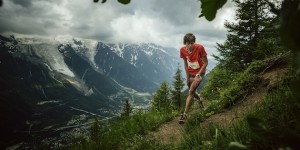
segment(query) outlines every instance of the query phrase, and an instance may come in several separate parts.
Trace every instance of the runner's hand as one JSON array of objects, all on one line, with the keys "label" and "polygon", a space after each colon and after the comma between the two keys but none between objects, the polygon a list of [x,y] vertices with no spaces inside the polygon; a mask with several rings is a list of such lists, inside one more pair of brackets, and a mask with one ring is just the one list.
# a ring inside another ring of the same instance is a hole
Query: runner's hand
[{"label": "runner's hand", "polygon": [[202,78],[199,74],[199,76],[197,76],[194,78],[194,82],[195,81],[199,83],[202,81]]},{"label": "runner's hand", "polygon": [[195,90],[198,86],[202,80],[202,77],[200,76],[196,77],[195,76],[194,80],[191,85],[190,89]]}]

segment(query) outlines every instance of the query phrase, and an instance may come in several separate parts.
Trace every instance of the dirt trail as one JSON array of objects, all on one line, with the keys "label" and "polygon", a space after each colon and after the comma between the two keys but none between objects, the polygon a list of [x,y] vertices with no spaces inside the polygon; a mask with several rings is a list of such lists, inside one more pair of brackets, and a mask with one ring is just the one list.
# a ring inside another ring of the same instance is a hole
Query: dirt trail
[{"label": "dirt trail", "polygon": [[164,144],[180,143],[182,136],[184,132],[184,126],[178,123],[178,118],[174,118],[174,119],[166,124],[162,125],[158,130],[159,131],[151,132],[148,136],[149,138],[154,139]]},{"label": "dirt trail", "polygon": [[[206,131],[211,123],[221,125],[219,126],[228,127],[236,120],[243,117],[243,116],[254,108],[259,104],[268,93],[268,91],[276,87],[281,78],[287,71],[286,65],[282,66],[279,66],[264,72],[262,76],[263,81],[261,85],[255,89],[253,93],[249,95],[235,105],[229,109],[223,110],[223,111],[208,118],[203,122],[201,123],[201,127]],[[184,133],[184,125],[178,124],[178,118],[174,118],[173,120],[168,123],[161,126],[157,131],[149,133],[148,137],[153,138],[163,144],[178,144],[181,140]],[[192,113],[197,113],[196,111]]]}]

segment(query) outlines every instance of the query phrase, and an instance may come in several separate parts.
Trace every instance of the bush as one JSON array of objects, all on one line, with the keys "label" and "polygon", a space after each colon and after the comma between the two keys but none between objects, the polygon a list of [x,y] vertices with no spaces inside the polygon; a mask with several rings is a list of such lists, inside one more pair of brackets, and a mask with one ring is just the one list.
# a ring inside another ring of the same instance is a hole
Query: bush
[{"label": "bush", "polygon": [[265,63],[264,63],[261,61],[253,61],[245,71],[237,75],[236,80],[233,80],[230,86],[229,85],[227,89],[221,91],[220,94],[220,102],[223,107],[227,108],[232,106],[236,103],[235,102],[246,96],[247,94],[252,92],[259,83],[260,79],[258,75],[261,70],[265,67]]}]

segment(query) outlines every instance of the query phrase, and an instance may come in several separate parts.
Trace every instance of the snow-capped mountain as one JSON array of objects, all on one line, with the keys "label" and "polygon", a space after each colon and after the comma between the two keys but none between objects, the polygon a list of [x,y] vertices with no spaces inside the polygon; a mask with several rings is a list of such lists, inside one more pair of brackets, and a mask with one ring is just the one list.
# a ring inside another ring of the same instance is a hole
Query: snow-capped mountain
[{"label": "snow-capped mountain", "polygon": [[94,117],[105,119],[118,115],[124,100],[128,97],[134,106],[147,106],[152,94],[162,81],[172,82],[179,60],[177,50],[170,48],[165,48],[152,44],[133,44],[107,43],[70,37],[39,38],[15,36],[0,36],[0,96],[2,109],[4,116],[0,116],[4,126],[1,128],[2,138],[8,142],[16,137],[26,137],[29,135],[49,133],[60,131],[87,123]]},{"label": "snow-capped mountain", "polygon": [[167,81],[171,83],[174,74],[178,66],[178,63],[182,61],[179,60],[179,51],[173,48],[164,48],[160,46],[150,43],[144,44],[146,43],[140,44],[122,44],[107,44],[111,51],[112,51],[119,56],[139,70],[140,70],[143,75],[148,79],[155,82],[157,85],[163,81]]}]

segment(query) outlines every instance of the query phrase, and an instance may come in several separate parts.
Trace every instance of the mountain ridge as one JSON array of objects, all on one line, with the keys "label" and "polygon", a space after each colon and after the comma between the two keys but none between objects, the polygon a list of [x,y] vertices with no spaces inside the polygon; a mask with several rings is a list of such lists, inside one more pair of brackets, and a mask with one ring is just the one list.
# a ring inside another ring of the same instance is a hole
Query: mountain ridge
[{"label": "mountain ridge", "polygon": [[[7,116],[0,116],[5,123],[1,131],[4,133],[0,138],[7,143],[11,142],[18,137],[16,142],[29,136],[38,137],[45,133],[34,132],[46,129],[52,132],[56,131],[55,128],[63,128],[66,126],[77,126],[96,117],[100,117],[100,119],[110,118],[118,115],[125,99],[129,98],[134,107],[147,107],[151,98],[151,94],[158,86],[160,81],[167,79],[172,80],[173,72],[161,73],[158,71],[164,71],[163,66],[152,65],[152,62],[148,58],[146,53],[135,51],[144,57],[141,60],[137,59],[136,65],[143,63],[144,65],[138,68],[127,61],[131,57],[121,58],[107,46],[102,48],[106,43],[89,41],[87,42],[76,39],[58,41],[50,38],[50,42],[48,43],[49,38],[40,40],[35,38],[8,36],[1,36],[0,39],[1,58],[0,56],[0,76],[1,90],[0,95],[2,111]],[[158,75],[164,74],[163,78],[152,78],[151,69],[146,67],[151,67],[157,69]],[[83,127],[78,130],[70,132],[75,134],[78,132],[85,132],[86,128]],[[130,48],[126,47],[126,56],[132,56]],[[160,55],[167,57],[166,53],[161,52]],[[164,64],[158,59],[159,64]],[[56,133],[52,135],[61,135]],[[144,70],[150,71],[145,73]]]}]

